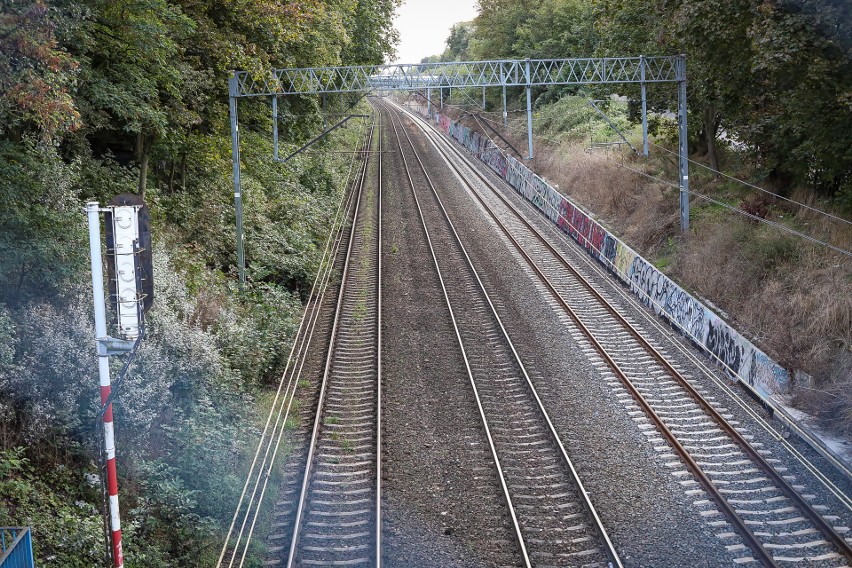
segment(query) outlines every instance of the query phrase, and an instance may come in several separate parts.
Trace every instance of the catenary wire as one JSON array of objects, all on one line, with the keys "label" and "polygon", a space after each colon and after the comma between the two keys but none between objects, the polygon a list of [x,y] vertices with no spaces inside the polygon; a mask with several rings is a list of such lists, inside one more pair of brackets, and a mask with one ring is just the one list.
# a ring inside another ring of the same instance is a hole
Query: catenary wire
[{"label": "catenary wire", "polygon": [[[247,491],[255,469],[264,440],[268,431],[271,420],[279,400],[287,373],[285,372],[282,376],[259,442],[236,509],[227,533],[225,537],[223,547],[217,562],[216,567],[220,566],[227,551],[229,541],[244,503]],[[328,238],[321,263],[322,268],[334,231],[331,231]],[[318,269],[317,275],[312,286],[311,296],[313,296],[318,282],[323,271]],[[307,310],[302,318],[295,337],[298,338],[300,333],[303,328],[307,314]],[[297,342],[295,340],[289,355],[286,368],[290,366]],[[354,158],[350,163],[350,167],[347,173],[346,182],[345,186],[347,187],[355,161]],[[338,221],[340,212],[345,199],[342,199],[335,214],[335,225]],[[291,379],[287,384],[287,390],[284,392],[289,392],[290,386],[292,379],[292,374]],[[249,507],[246,511],[246,518],[250,513],[251,501]],[[261,473],[258,473],[259,480]],[[239,540],[236,546],[239,547]],[[357,137],[360,141],[361,136]]]},{"label": "catenary wire", "polygon": [[[689,158],[686,158],[689,162],[714,173],[736,182],[757,190],[773,197],[796,205],[800,207],[850,225],[852,225],[852,221],[847,220],[826,211],[819,209],[770,191],[733,176]],[[680,154],[653,142],[649,142],[651,145],[679,158]]]},{"label": "catenary wire", "polygon": [[[781,195],[706,165],[700,162],[687,157],[688,162],[709,171],[773,197],[787,202],[821,215],[852,226],[852,221],[843,218],[823,210]],[[667,153],[679,158],[680,154],[661,145],[649,141],[649,144]],[[479,117],[495,125],[502,126],[502,125],[485,117]],[[558,139],[555,138],[539,135],[540,138],[553,141]],[[445,102],[445,105],[455,108],[462,108],[457,105],[453,105]],[[509,111],[512,112],[527,112],[525,111]],[[464,94],[470,98],[465,92]]]},{"label": "catenary wire", "polygon": [[[709,202],[724,208],[730,211],[747,217],[757,222],[763,223],[790,234],[830,249],[849,257],[852,257],[852,252],[816,238],[776,222],[768,220],[698,192],[691,190],[687,190],[687,193],[705,201]],[[674,188],[680,188],[680,186],[672,182],[631,167],[622,163],[618,166],[634,173]]]},{"label": "catenary wire", "polygon": [[[249,544],[253,536],[257,520],[259,518],[260,506],[265,496],[274,463],[284,435],[286,422],[290,414],[295,397],[295,392],[296,388],[295,386],[291,395],[282,424],[275,441],[275,448],[273,452],[271,462],[268,468],[257,504],[249,531],[247,537],[240,564],[240,568],[244,566],[247,555]],[[324,297],[328,282],[331,275],[333,262],[330,259],[322,294],[323,299]],[[302,360],[298,370],[291,373],[291,380],[295,379],[297,382],[305,363],[306,355]],[[317,320],[322,299],[317,303],[315,324]],[[308,340],[308,345],[312,340],[314,328],[311,328],[311,336]],[[342,221],[338,228],[341,232],[344,224]],[[353,196],[354,192],[350,192],[350,198]],[[366,164],[362,172],[366,172]],[[281,416],[281,411],[279,408],[279,419]],[[275,437],[274,430],[272,436]],[[339,245],[339,241],[335,244]],[[336,254],[336,248],[334,254]]]}]

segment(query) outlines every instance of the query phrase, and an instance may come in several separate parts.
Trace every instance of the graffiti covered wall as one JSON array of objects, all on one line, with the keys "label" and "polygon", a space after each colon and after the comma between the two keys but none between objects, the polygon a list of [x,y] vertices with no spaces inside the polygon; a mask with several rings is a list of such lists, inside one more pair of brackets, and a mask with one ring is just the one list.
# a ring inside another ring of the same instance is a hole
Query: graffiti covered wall
[{"label": "graffiti covered wall", "polygon": [[[731,376],[745,382],[763,397],[786,390],[789,385],[789,374],[717,315],[689,294],[615,236],[583,210],[516,159],[503,153],[491,140],[443,115],[437,114],[432,119],[444,132],[464,146],[538,209],[552,222],[587,250],[589,254],[617,276],[647,305],[723,365]],[[426,115],[426,107],[420,107],[421,114]]]}]

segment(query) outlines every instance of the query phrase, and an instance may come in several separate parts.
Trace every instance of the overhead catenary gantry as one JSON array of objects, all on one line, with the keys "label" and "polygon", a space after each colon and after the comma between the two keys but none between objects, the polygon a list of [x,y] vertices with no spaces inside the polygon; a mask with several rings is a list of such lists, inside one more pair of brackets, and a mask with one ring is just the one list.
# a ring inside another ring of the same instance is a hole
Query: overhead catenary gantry
[{"label": "overhead catenary gantry", "polygon": [[240,283],[245,284],[245,274],[237,99],[243,97],[271,97],[273,102],[274,130],[277,138],[277,96],[382,91],[426,91],[431,113],[431,93],[433,89],[477,87],[499,87],[503,89],[504,113],[505,117],[505,88],[522,86],[526,90],[528,142],[528,159],[533,158],[531,87],[558,85],[637,84],[641,86],[644,152],[647,156],[647,119],[646,86],[655,83],[677,83],[678,101],[680,214],[682,232],[689,228],[689,188],[687,142],[686,71],[685,55],[674,56],[503,60],[485,61],[306,68],[275,69],[262,76],[256,76],[244,71],[235,72],[229,80],[229,93],[232,145],[234,195],[237,220],[237,252]]}]

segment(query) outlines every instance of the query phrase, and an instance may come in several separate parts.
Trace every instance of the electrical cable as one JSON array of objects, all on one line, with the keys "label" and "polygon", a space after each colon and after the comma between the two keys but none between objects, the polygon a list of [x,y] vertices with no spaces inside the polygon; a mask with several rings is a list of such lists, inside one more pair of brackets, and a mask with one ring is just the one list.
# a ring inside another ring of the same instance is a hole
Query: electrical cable
[{"label": "electrical cable", "polygon": [[[291,348],[287,363],[274,399],[260,439],[236,509],[228,531],[225,537],[223,547],[216,565],[220,567],[227,551],[229,542],[244,502],[248,488],[254,472],[260,452],[267,434],[271,420],[277,406],[285,380],[288,374],[285,369],[291,368],[290,376],[285,393],[284,400],[288,397],[293,377],[292,371],[295,366],[293,355],[298,341],[294,340],[294,344]],[[340,213],[346,200],[342,199],[338,206],[329,236],[327,240],[323,256],[313,284],[310,296],[316,300],[315,291],[318,283],[323,279],[327,282],[333,260],[325,261],[330,258],[329,247],[335,232],[335,228],[339,223]],[[240,534],[234,548],[235,554],[238,549],[246,521],[250,513],[261,475],[266,464],[266,457],[269,453],[270,444],[268,444],[264,462],[261,466],[252,496],[247,506],[246,515],[241,527]],[[296,333],[296,340],[300,337],[308,312],[306,308]],[[348,186],[355,160],[354,155],[347,175],[345,187]],[[282,413],[279,408],[278,417],[270,437],[274,437]],[[233,565],[234,557],[232,557],[229,566]],[[294,367],[290,368],[291,362],[294,362]],[[292,404],[292,396],[290,396],[290,404]],[[258,500],[258,510],[261,504]],[[245,546],[247,551],[248,541]],[[308,305],[310,306],[310,297]],[[283,400],[281,407],[283,409]]]},{"label": "electrical cable", "polygon": [[[235,549],[236,553],[248,520],[252,515],[252,506],[262,477],[264,482],[254,510],[254,515],[240,561],[240,568],[244,564],[266,489],[294,401],[296,389],[307,354],[303,349],[311,344],[316,324],[332,270],[334,258],[340,241],[336,239],[331,251],[327,247],[323,259],[325,270],[322,262],[313,287],[320,289],[319,298],[314,295],[314,309],[311,313],[310,331],[300,336],[300,341],[294,342],[294,349],[297,343],[299,348],[292,367],[288,366],[290,370],[284,402],[279,406],[275,424],[270,436],[263,462],[258,473],[250,502],[245,514]],[[344,223],[338,223],[339,215],[336,216],[326,244],[332,241],[335,234],[339,235]],[[352,196],[350,191],[342,210],[348,210],[348,204]],[[350,172],[347,176],[346,186],[351,175],[353,160],[350,164]],[[270,459],[269,453],[273,445],[275,440],[274,450]],[[306,309],[303,320],[307,317],[308,310]],[[287,374],[286,371],[282,377],[282,382]],[[233,565],[234,557],[228,567]],[[338,206],[338,215],[342,209]],[[293,389],[291,394],[290,389],[292,384]],[[276,408],[274,404],[271,413]],[[283,411],[286,403],[286,412]]]},{"label": "electrical cable", "polygon": [[[240,561],[239,568],[243,567],[246,559],[249,547],[260,511],[260,506],[263,501],[271,474],[286,427],[287,422],[294,403],[296,387],[307,357],[307,349],[302,357],[302,347],[311,344],[320,309],[316,307],[312,315],[311,329],[307,339],[302,341],[297,359],[301,358],[297,372],[295,362],[291,371],[288,386],[295,379],[293,391],[289,398],[286,411],[281,421],[284,404],[279,408],[276,426],[273,430],[267,449],[267,455],[274,439],[276,444],[265,475],[263,471],[266,464],[262,464],[255,486],[255,493],[260,482],[261,477],[265,477],[255,509],[254,514]],[[336,256],[340,242],[339,238],[335,240],[333,249],[328,257],[329,261],[320,287],[322,290],[319,301],[315,302],[315,306],[321,306],[327,289],[333,266],[333,260]],[[350,192],[343,210],[348,210],[348,205],[353,196],[353,192]],[[252,512],[248,509],[243,524],[243,530]],[[338,225],[337,234],[339,235],[344,223]],[[333,236],[335,230],[331,231],[329,239]],[[278,422],[282,424],[281,428],[277,429]],[[348,188],[348,176],[346,185]],[[352,170],[350,166],[350,175]]]},{"label": "electrical cable", "polygon": [[[713,202],[730,210],[747,216],[755,220],[764,222],[782,230],[793,233],[795,235],[825,246],[852,257],[852,253],[839,248],[789,228],[783,225],[757,217],[739,209],[718,201],[696,192],[690,190],[689,193],[699,198]],[[678,189],[680,188],[677,184],[632,168],[623,164],[623,159],[621,167],[650,179]],[[486,132],[485,134],[491,143],[495,146],[494,150],[500,151],[492,138]],[[517,168],[512,166],[513,171],[518,172]],[[558,211],[557,215],[562,216]]]},{"label": "electrical cable", "polygon": [[[823,246],[849,257],[852,257],[852,252],[838,247],[831,244],[776,222],[768,220],[718,200],[692,190],[687,190],[687,193],[701,199],[722,207],[730,211],[742,215],[751,219],[771,226],[777,229],[819,245]],[[659,177],[651,175],[634,168],[632,168],[621,163],[619,167],[621,167],[629,171],[674,188],[680,189],[679,185]]]},{"label": "electrical cable", "polygon": [[[694,160],[687,158],[689,162],[714,173],[722,176],[726,178],[762,192],[775,198],[783,200],[809,210],[823,215],[847,224],[852,225],[852,221],[847,220],[830,213],[783,196],[760,187],[730,175]],[[653,142],[648,142],[652,145],[662,150],[679,158],[680,154]]]},{"label": "electrical cable", "polygon": [[486,112],[484,108],[479,102],[474,100],[466,91],[467,90],[461,90],[462,94],[469,100],[472,102],[473,106],[475,106],[481,112]]},{"label": "electrical cable", "polygon": [[[845,219],[833,214],[806,204],[786,197],[771,191],[767,190],[756,185],[706,165],[690,158],[687,158],[688,162],[695,165],[731,180],[781,200],[791,203],[808,210],[825,216],[837,221],[850,225],[852,225],[852,221]],[[680,154],[661,145],[649,141],[649,144],[661,150],[679,158]],[[539,135],[539,138],[554,140],[555,139]]]},{"label": "electrical cable", "polygon": [[[722,207],[728,210],[747,217],[755,221],[769,225],[775,228],[847,256],[852,258],[852,251],[841,248],[776,222],[758,216],[693,190],[688,190],[689,194]],[[733,180],[804,208],[821,214],[851,225],[851,222],[821,210],[782,196],[769,191],[704,165],[691,159],[687,158],[689,162],[695,164]],[[620,167],[651,179],[679,189],[679,185],[630,167],[625,165],[622,160]],[[668,153],[680,157],[679,153],[667,149],[657,144],[651,143],[650,144]],[[550,139],[539,135],[539,139]]]}]

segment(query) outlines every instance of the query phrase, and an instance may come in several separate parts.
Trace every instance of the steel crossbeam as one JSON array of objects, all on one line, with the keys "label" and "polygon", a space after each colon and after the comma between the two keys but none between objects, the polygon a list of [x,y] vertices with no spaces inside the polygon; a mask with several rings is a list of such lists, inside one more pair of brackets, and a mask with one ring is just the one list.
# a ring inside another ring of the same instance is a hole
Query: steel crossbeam
[{"label": "steel crossbeam", "polygon": [[[276,69],[263,76],[256,77],[247,72],[235,72],[231,96],[240,97],[327,93],[368,92],[374,90],[407,90],[444,87],[504,87],[584,84],[677,82],[685,79],[683,66],[679,64],[684,56],[661,56],[655,57],[578,58],[560,59],[510,60],[338,67]],[[526,74],[529,63],[529,78]]]},{"label": "steel crossbeam", "polygon": [[553,85],[640,84],[642,93],[643,153],[647,157],[646,85],[657,83],[677,83],[678,100],[680,209],[682,231],[688,231],[689,221],[686,100],[686,63],[684,55],[672,56],[502,60],[359,66],[275,69],[256,77],[245,71],[235,71],[229,81],[229,86],[234,192],[237,227],[237,251],[240,286],[245,284],[245,270],[237,100],[243,97],[271,97],[273,108],[274,155],[277,160],[278,111],[277,96],[382,91],[425,90],[431,117],[432,107],[431,90],[438,89],[442,109],[445,89],[483,87],[483,107],[486,87],[502,87],[504,127],[507,123],[506,87],[524,87],[526,95],[529,160],[533,159],[532,112],[532,87]]}]

